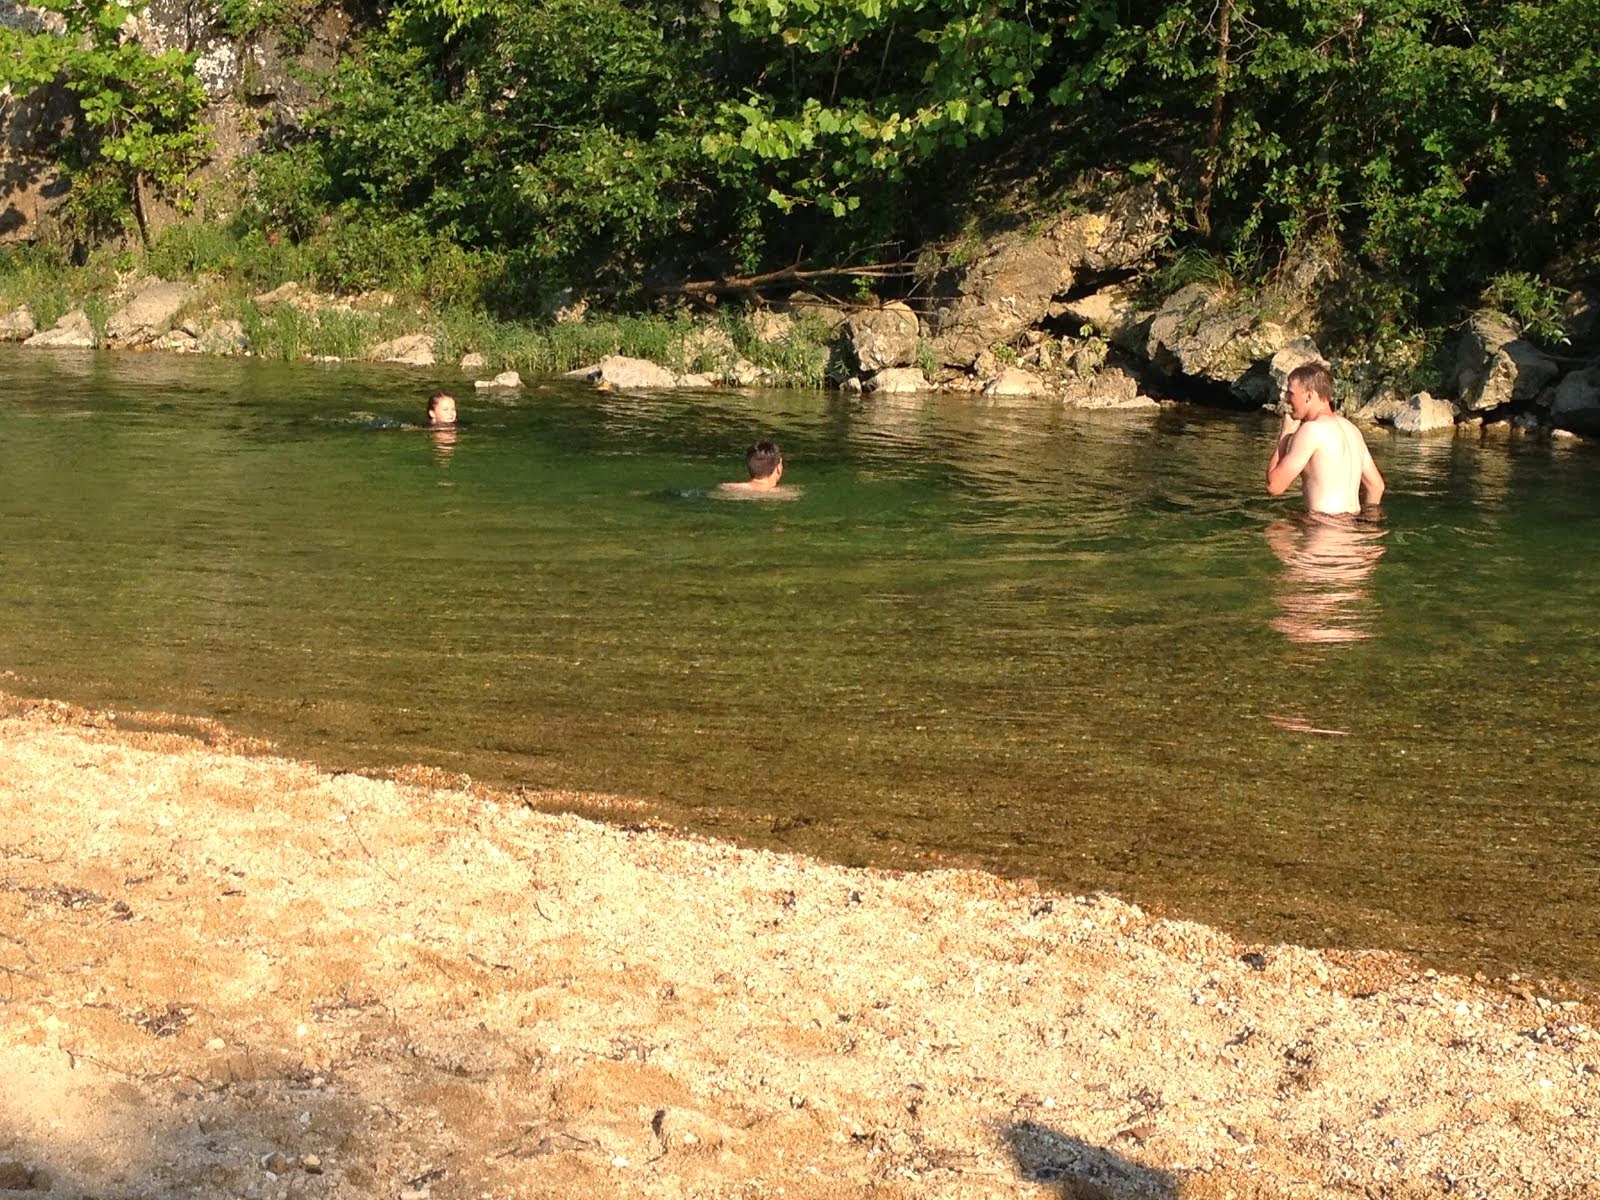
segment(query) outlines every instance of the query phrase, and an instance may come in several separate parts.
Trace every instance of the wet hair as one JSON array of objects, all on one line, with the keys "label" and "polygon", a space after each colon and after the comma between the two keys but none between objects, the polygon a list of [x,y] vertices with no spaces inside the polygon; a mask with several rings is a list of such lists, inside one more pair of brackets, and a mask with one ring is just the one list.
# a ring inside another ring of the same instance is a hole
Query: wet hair
[{"label": "wet hair", "polygon": [[1333,377],[1331,371],[1327,365],[1321,362],[1310,362],[1301,365],[1290,372],[1286,380],[1286,387],[1296,384],[1304,386],[1321,399],[1330,403],[1332,399]]},{"label": "wet hair", "polygon": [[761,441],[751,446],[746,455],[746,465],[751,479],[761,479],[769,476],[782,465],[782,454],[777,444],[771,441]]}]

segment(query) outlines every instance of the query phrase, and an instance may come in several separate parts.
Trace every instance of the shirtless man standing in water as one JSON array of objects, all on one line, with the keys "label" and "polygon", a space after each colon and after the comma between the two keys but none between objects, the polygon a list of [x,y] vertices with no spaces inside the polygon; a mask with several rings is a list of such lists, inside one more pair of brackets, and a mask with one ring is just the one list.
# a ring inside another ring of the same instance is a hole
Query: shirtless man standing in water
[{"label": "shirtless man standing in water", "polygon": [[1286,383],[1289,412],[1284,415],[1281,430],[1267,469],[1267,492],[1281,496],[1299,476],[1307,510],[1313,514],[1341,515],[1361,513],[1364,502],[1368,507],[1378,504],[1386,487],[1359,430],[1352,422],[1334,412],[1331,406],[1332,374],[1322,363],[1308,363],[1291,372]]}]

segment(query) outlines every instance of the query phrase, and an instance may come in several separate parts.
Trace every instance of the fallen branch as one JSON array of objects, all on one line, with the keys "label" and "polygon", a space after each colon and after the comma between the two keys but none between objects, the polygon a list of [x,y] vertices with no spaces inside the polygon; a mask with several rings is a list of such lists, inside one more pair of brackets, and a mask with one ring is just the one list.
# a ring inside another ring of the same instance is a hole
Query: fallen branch
[{"label": "fallen branch", "polygon": [[888,264],[867,264],[811,269],[791,267],[752,276],[690,281],[674,285],[655,285],[650,290],[655,295],[723,295],[737,293],[761,292],[776,287],[829,278],[899,278],[914,274],[915,264],[905,261]]}]

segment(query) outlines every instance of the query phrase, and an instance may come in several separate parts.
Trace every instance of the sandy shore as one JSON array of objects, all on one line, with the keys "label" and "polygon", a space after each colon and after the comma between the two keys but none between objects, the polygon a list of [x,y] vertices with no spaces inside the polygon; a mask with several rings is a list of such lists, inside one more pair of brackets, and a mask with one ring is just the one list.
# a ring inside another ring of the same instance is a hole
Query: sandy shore
[{"label": "sandy shore", "polygon": [[1587,1008],[1419,971],[1395,956],[1248,946],[1203,926],[1157,919],[1112,898],[1059,896],[976,873],[855,870],[645,829],[609,828],[455,781],[332,776],[293,761],[242,752],[222,734],[130,733],[72,706],[7,702],[0,724],[0,1189],[101,1197],[982,1197],[1600,1197],[1600,1049]]}]

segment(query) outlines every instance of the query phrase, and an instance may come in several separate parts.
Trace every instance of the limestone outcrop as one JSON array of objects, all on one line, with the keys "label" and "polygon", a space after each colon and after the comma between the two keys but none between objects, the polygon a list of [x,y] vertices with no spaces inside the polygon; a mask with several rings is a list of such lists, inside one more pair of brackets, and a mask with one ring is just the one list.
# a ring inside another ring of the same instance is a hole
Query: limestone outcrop
[{"label": "limestone outcrop", "polygon": [[1490,310],[1482,310],[1474,315],[1463,332],[1458,347],[1456,366],[1456,388],[1462,407],[1470,411],[1486,411],[1509,405],[1527,406],[1560,372],[1559,365],[1530,342],[1523,339],[1514,323],[1503,314]]},{"label": "limestone outcrop", "polygon": [[1137,187],[1117,195],[1095,211],[1062,213],[1040,235],[1021,230],[991,241],[970,264],[940,272],[937,293],[953,296],[926,314],[933,353],[946,365],[968,368],[990,347],[1006,343],[1045,318],[1058,298],[1065,298],[1084,274],[1130,270],[1149,258],[1170,226],[1170,215],[1154,189]]},{"label": "limestone outcrop", "polygon": [[916,361],[919,349],[920,327],[916,313],[904,302],[894,302],[878,308],[862,310],[850,316],[843,326],[844,339],[861,372],[867,373],[908,366]]}]

